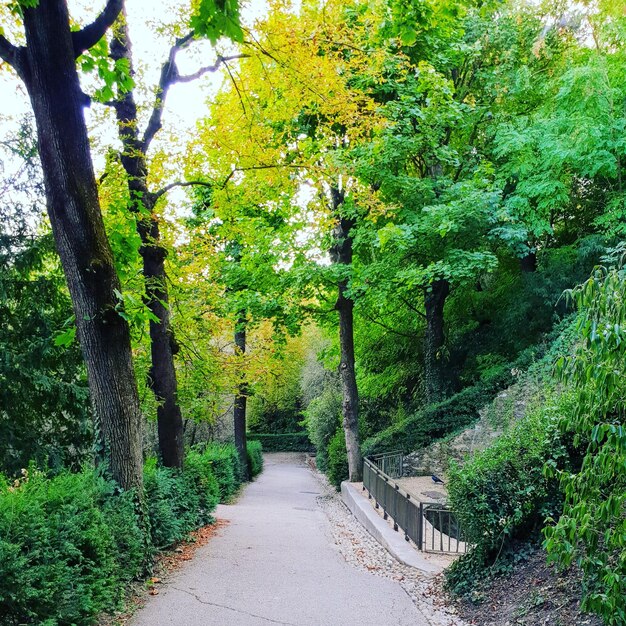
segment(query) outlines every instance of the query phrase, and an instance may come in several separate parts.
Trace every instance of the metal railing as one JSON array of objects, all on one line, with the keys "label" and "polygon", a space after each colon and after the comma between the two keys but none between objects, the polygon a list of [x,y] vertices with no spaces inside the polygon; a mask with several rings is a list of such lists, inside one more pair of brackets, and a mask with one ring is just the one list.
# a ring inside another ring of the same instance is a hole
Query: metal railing
[{"label": "metal railing", "polygon": [[380,454],[369,457],[370,461],[375,464],[377,468],[389,477],[394,478],[401,478],[403,475],[403,461],[404,459],[402,451],[394,451],[392,452]]},{"label": "metal railing", "polygon": [[[397,457],[402,457],[401,453],[390,453],[391,461],[385,462],[384,455],[364,459],[363,476],[363,489],[367,490],[369,499],[374,499],[376,508],[382,508],[384,519],[392,518],[394,530],[402,530],[407,541],[412,540],[421,551],[460,553],[466,552],[467,547],[463,539],[461,530],[454,514],[447,506],[439,503],[427,503],[418,501],[396,483],[392,478],[400,478],[403,473],[392,477],[381,469],[384,467],[396,472],[398,467]],[[401,459],[399,467],[403,467]]]},{"label": "metal railing", "polygon": [[433,552],[464,553],[468,550],[466,543],[463,539],[460,526],[453,511],[443,503],[421,503],[420,510],[423,527],[423,550]]}]

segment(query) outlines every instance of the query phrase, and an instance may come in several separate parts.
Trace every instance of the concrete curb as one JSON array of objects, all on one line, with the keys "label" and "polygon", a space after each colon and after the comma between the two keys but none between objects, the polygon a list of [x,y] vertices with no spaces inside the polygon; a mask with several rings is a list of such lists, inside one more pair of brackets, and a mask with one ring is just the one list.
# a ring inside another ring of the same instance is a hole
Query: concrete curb
[{"label": "concrete curb", "polygon": [[443,567],[429,562],[407,542],[403,539],[405,534],[394,531],[384,519],[378,515],[366,497],[361,494],[359,489],[345,480],[341,485],[341,492],[343,501],[355,517],[374,538],[394,557],[403,564],[419,570],[430,577],[443,571]]}]

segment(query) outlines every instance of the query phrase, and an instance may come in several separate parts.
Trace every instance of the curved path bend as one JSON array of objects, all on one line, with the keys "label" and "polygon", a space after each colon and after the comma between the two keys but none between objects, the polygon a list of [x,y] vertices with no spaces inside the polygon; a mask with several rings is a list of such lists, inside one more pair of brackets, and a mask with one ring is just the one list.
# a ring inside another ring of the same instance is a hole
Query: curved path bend
[{"label": "curved path bend", "polygon": [[394,581],[369,574],[352,566],[345,561],[334,545],[329,522],[316,501],[322,490],[318,481],[297,455],[267,455],[263,472],[255,482],[246,487],[242,495],[234,505],[219,507],[217,516],[230,522],[219,534],[196,552],[194,559],[172,577],[132,620],[132,626],[214,626],[280,624],[292,626],[365,626],[369,625],[428,626],[402,587]]}]

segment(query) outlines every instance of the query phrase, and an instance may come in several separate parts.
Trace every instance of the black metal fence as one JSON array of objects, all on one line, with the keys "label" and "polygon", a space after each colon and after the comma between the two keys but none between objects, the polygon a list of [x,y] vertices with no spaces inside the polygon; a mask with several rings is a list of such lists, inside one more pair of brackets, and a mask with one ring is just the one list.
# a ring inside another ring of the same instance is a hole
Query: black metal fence
[{"label": "black metal fence", "polygon": [[403,453],[399,451],[392,452],[375,455],[369,458],[374,465],[383,473],[392,478],[401,478],[403,475]]},{"label": "black metal fence", "polygon": [[[421,551],[464,553],[467,548],[462,536],[462,532],[454,513],[445,504],[420,502],[403,489],[392,479],[402,477],[402,453],[389,453],[390,461],[385,461],[385,455],[364,459],[363,487],[368,493],[369,499],[374,499],[376,508],[382,508],[384,519],[392,518],[396,532],[400,529],[404,532],[406,541],[412,540]],[[399,459],[400,474],[393,477],[383,471],[383,467],[396,473],[398,469],[398,455]]]},{"label": "black metal fence", "polygon": [[453,511],[448,508],[445,504],[437,503],[420,503],[420,510],[423,526],[423,551],[455,553],[463,553],[467,551],[467,545],[463,539],[461,529],[457,519]]}]

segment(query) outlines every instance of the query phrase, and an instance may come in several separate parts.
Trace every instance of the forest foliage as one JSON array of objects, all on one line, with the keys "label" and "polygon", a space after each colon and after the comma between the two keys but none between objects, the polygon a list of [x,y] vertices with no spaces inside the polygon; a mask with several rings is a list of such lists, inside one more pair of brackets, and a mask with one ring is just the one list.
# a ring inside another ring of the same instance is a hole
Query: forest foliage
[{"label": "forest foliage", "polygon": [[[246,471],[258,473],[262,463],[259,441],[269,450],[316,448],[317,465],[338,486],[353,470],[353,435],[366,455],[392,449],[415,450],[470,425],[501,390],[515,383],[534,362],[555,357],[548,334],[571,311],[580,311],[580,341],[543,380],[551,390],[517,428],[455,475],[451,496],[477,549],[452,576],[458,590],[510,540],[543,529],[550,557],[565,565],[578,561],[585,575],[585,608],[603,614],[608,623],[623,623],[623,406],[623,269],[620,258],[626,212],[626,87],[624,82],[626,18],[619,0],[577,3],[465,2],[458,0],[412,3],[394,0],[271,1],[263,14],[248,22],[238,2],[202,0],[174,12],[154,28],[162,49],[160,67],[132,57],[133,22],[123,15],[85,48],[85,30],[72,23],[80,86],[93,111],[88,117],[99,204],[113,267],[106,313],[128,334],[128,352],[144,440],[134,442],[147,461],[137,480],[151,521],[150,550],[170,545],[208,519],[217,497],[231,498]],[[16,122],[3,114],[0,203],[0,471],[5,477],[1,497],[38,511],[19,537],[1,548],[23,555],[35,535],[55,543],[46,519],[56,511],[55,490],[66,492],[82,519],[74,531],[100,537],[93,549],[105,578],[102,593],[118,584],[115,572],[123,524],[147,532],[109,482],[110,442],[93,396],[97,394],[86,334],[96,321],[77,314],[75,275],[68,267],[50,189],[50,163],[38,153],[36,133],[42,131],[37,109]],[[219,86],[190,137],[168,125],[168,92],[209,75],[219,76]],[[0,55],[33,90],[10,40],[26,45],[39,3],[19,2],[0,7]],[[244,397],[251,439],[246,460],[214,442],[233,441],[233,412]],[[67,620],[114,605],[85,591],[85,607],[67,607]],[[138,537],[123,570],[133,577],[145,563],[146,540]],[[210,49],[212,61],[185,74],[182,56]],[[29,582],[8,592],[0,602],[28,602]],[[348,389],[345,372],[355,371],[356,389]],[[101,511],[118,503],[121,510],[109,519]],[[42,598],[52,607],[56,597],[48,587]],[[346,358],[346,332],[355,350]],[[98,472],[84,467],[97,459]],[[16,608],[15,620],[30,617]]]}]

